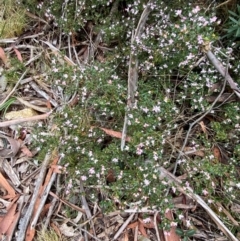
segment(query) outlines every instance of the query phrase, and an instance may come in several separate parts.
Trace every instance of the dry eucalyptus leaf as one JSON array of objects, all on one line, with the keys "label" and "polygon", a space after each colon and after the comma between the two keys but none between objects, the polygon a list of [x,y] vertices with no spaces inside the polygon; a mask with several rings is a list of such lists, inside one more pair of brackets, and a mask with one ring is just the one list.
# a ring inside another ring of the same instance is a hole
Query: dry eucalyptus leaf
[{"label": "dry eucalyptus leaf", "polygon": [[7,120],[11,120],[25,118],[32,117],[36,115],[38,115],[38,113],[32,109],[28,108],[25,108],[25,109],[17,111],[13,111],[6,113],[5,117]]},{"label": "dry eucalyptus leaf", "polygon": [[68,225],[64,223],[65,224],[60,225],[59,230],[60,228],[61,233],[67,237],[73,237],[77,235],[74,231],[74,228],[70,226],[68,226]]},{"label": "dry eucalyptus leaf", "polygon": [[0,144],[4,143],[3,147],[1,144],[1,148],[0,153],[0,157],[8,158],[10,157],[14,157],[17,153],[19,150],[21,145],[19,141],[14,139],[10,137],[5,136],[1,134],[0,133],[0,138],[1,142],[2,143]]}]

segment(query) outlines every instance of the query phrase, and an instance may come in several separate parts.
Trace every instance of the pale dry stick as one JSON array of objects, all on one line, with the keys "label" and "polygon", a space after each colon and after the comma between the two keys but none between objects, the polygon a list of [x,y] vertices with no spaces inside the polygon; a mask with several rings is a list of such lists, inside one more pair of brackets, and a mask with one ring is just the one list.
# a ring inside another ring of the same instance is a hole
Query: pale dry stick
[{"label": "pale dry stick", "polygon": [[15,91],[22,80],[28,71],[28,69],[25,70],[25,71],[17,82],[14,87],[6,97],[0,104],[0,106],[4,104]]},{"label": "pale dry stick", "polygon": [[123,224],[117,232],[113,238],[113,240],[116,240],[122,233],[127,226],[131,221],[133,218],[135,214],[135,212],[133,212]]},{"label": "pale dry stick", "polygon": [[[5,39],[0,39],[0,45],[1,43],[4,44],[15,43],[18,39],[17,37],[13,38]],[[45,34],[46,33],[42,32],[37,34],[36,34],[23,37],[22,39],[26,39],[31,38],[31,39],[36,37],[41,36]]]},{"label": "pale dry stick", "polygon": [[170,183],[174,183],[174,185],[176,185],[177,190],[182,193],[196,201],[209,215],[218,227],[230,240],[235,241],[239,241],[224,224],[206,203],[199,195],[195,194],[191,188],[190,187],[186,187],[184,188],[180,185],[182,185],[182,181],[180,180],[171,173],[162,167],[159,167],[158,169],[160,173],[160,179],[167,178],[169,182],[170,185]]},{"label": "pale dry stick", "polygon": [[22,241],[26,240],[25,238],[25,234],[30,220],[33,212],[34,211],[34,207],[38,197],[38,193],[40,188],[43,183],[48,166],[52,156],[49,151],[47,153],[42,164],[41,165],[41,170],[35,184],[34,192],[33,192],[31,200],[27,210],[21,221],[20,230],[19,234],[18,235],[18,241]]},{"label": "pale dry stick", "polygon": [[237,85],[229,74],[228,71],[228,64],[226,69],[222,64],[216,57],[210,50],[206,52],[206,54],[209,60],[220,74],[226,79],[232,89],[239,98],[240,98],[240,90]]},{"label": "pale dry stick", "polygon": [[13,240],[12,236],[17,232],[14,232],[17,227],[21,214],[23,208],[26,201],[24,195],[21,195],[18,200],[17,203],[18,203],[17,212],[14,217],[12,228],[10,233],[8,237],[8,240]]},{"label": "pale dry stick", "polygon": [[71,42],[70,35],[68,35],[68,49],[69,57],[72,61],[71,45]]},{"label": "pale dry stick", "polygon": [[0,123],[0,127],[7,127],[13,125],[15,125],[25,122],[40,120],[42,120],[48,118],[48,116],[53,112],[51,111],[49,112],[41,115],[37,115],[32,117],[25,118],[14,120],[7,121],[1,122]]},{"label": "pale dry stick", "polygon": [[[85,210],[87,218],[90,220],[91,220],[90,223],[92,226],[92,228],[93,230],[95,236],[96,234],[93,221],[92,220],[92,215],[87,202],[85,197],[86,196],[82,194],[81,196],[82,204]],[[81,193],[84,193],[84,189],[83,184],[84,183],[80,182],[80,189]]]},{"label": "pale dry stick", "polygon": [[47,74],[42,74],[38,75],[26,78],[21,80],[20,84],[22,85],[34,80],[39,79],[37,78],[41,78],[47,76]]},{"label": "pale dry stick", "polygon": [[80,63],[79,59],[75,46],[71,47],[73,48],[73,50],[75,57],[77,61],[78,66],[82,71],[86,68]]},{"label": "pale dry stick", "polygon": [[39,94],[47,100],[49,100],[51,104],[55,107],[59,106],[58,105],[58,103],[48,95],[45,91],[41,90],[35,82],[31,81],[30,83],[29,81],[29,85]]},{"label": "pale dry stick", "polygon": [[[49,226],[50,220],[54,212],[55,206],[58,200],[56,197],[52,197],[54,198],[52,199],[50,207],[49,207],[47,215],[43,226],[43,230],[47,230],[48,226]],[[56,185],[56,195],[59,196],[61,188],[60,187],[60,175],[57,176]]]},{"label": "pale dry stick", "polygon": [[34,215],[32,222],[31,220],[30,227],[31,229],[35,229],[35,228],[37,224],[37,222],[41,213],[46,201],[49,193],[54,181],[55,181],[57,175],[58,174],[54,172],[51,177],[49,182],[44,191],[41,197],[40,202],[38,206],[38,208],[35,212],[35,217]]},{"label": "pale dry stick", "polygon": [[31,178],[32,180],[34,176],[36,176],[41,169],[41,167],[39,167],[36,169],[32,172],[31,171],[31,175],[30,173],[26,178],[21,181],[21,184],[23,184],[29,180]]},{"label": "pale dry stick", "polygon": [[[124,123],[122,131],[121,144],[121,150],[123,151],[125,145],[127,134],[127,130],[128,114],[130,110],[134,106],[135,100],[135,93],[137,89],[138,75],[138,59],[136,55],[131,51],[129,63],[128,76],[128,95],[127,106],[125,112]],[[147,4],[143,12],[142,13],[135,32],[132,33],[131,44],[132,46],[136,40],[140,41],[142,32],[143,32],[146,21],[151,11],[152,10],[150,5],[154,2],[154,0],[150,0]]]},{"label": "pale dry stick", "polygon": [[157,241],[161,241],[161,239],[159,233],[157,222],[157,218],[158,212],[157,210],[154,214],[154,224],[156,232],[157,237]]},{"label": "pale dry stick", "polygon": [[12,47],[14,46],[7,47],[3,49],[6,51],[10,51],[14,48],[19,49],[24,48],[22,49],[26,49],[26,48],[35,50],[40,49],[40,47],[32,46],[33,45],[21,44],[23,45],[19,45]]},{"label": "pale dry stick", "polygon": [[134,233],[134,241],[138,241],[138,224],[135,228]]},{"label": "pale dry stick", "polygon": [[[49,47],[55,56],[58,57],[58,60],[61,64],[65,64],[64,63],[65,60],[65,62],[71,66],[76,66],[76,64],[70,59],[65,55],[62,57],[60,53],[59,49],[58,49],[50,43],[46,41],[40,41],[42,42],[49,46]],[[63,58],[64,60],[63,62]]]},{"label": "pale dry stick", "polygon": [[[175,167],[174,165],[173,175],[175,174],[177,169],[178,163],[179,160],[182,155],[184,155],[183,151],[187,144],[188,139],[191,131],[194,126],[200,121],[208,114],[212,111],[213,108],[216,104],[222,95],[225,89],[227,81],[227,78],[224,79],[224,84],[221,90],[221,91],[215,100],[205,113],[203,114],[192,123],[189,125],[189,129],[188,130],[182,146],[178,156],[176,160]],[[228,69],[225,69],[226,73],[225,76],[227,76]],[[229,57],[228,60],[227,67],[229,62]],[[166,196],[168,193],[167,191]]]},{"label": "pale dry stick", "polygon": [[85,214],[86,214],[86,213],[85,209],[83,209],[73,204],[68,201],[61,198],[57,195],[54,193],[50,191],[49,194],[53,197],[57,199],[63,203],[71,208],[75,209],[76,210]]},{"label": "pale dry stick", "polygon": [[14,187],[18,187],[21,183],[18,176],[17,175],[12,167],[9,162],[4,159],[1,158],[0,160],[0,164],[1,168],[8,177],[12,182],[14,186]]},{"label": "pale dry stick", "polygon": [[32,104],[27,101],[26,101],[23,99],[19,97],[16,97],[17,100],[22,104],[30,108],[43,113],[49,112],[49,109],[45,107],[43,107],[37,106]]},{"label": "pale dry stick", "polygon": [[24,65],[25,66],[27,66],[33,62],[41,57],[44,51],[42,51],[27,61]]}]

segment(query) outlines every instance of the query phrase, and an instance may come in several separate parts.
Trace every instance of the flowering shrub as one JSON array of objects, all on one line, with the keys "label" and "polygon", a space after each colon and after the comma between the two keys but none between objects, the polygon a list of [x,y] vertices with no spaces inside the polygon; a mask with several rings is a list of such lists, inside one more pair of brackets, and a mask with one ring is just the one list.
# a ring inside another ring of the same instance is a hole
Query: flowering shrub
[{"label": "flowering shrub", "polygon": [[[38,4],[39,9],[45,8],[45,16],[53,19],[55,25],[63,28],[65,33],[81,30],[84,24],[93,20],[96,31],[103,31],[102,41],[112,46],[112,51],[106,52],[102,62],[96,61],[83,70],[61,66],[53,58],[53,65],[46,81],[51,81],[53,89],[61,90],[65,105],[55,116],[53,121],[56,125],[53,135],[45,137],[46,130],[39,131],[37,145],[42,145],[48,148],[53,147],[57,144],[63,163],[67,164],[71,175],[71,184],[80,179],[88,186],[102,188],[106,197],[100,204],[106,211],[116,205],[120,208],[125,208],[136,202],[140,206],[146,205],[157,208],[163,213],[172,207],[170,195],[165,196],[170,186],[165,180],[159,180],[158,167],[171,168],[177,161],[180,166],[178,173],[187,172],[188,176],[183,185],[193,187],[198,194],[206,196],[209,202],[219,199],[214,190],[219,189],[228,192],[230,200],[240,194],[232,184],[236,179],[234,168],[239,156],[239,103],[218,104],[212,107],[205,97],[216,91],[211,88],[218,82],[222,81],[222,78],[210,63],[203,58],[202,47],[207,42],[211,42],[214,53],[224,65],[230,59],[229,70],[237,71],[240,67],[239,62],[232,64],[231,49],[225,49],[217,45],[218,36],[214,29],[220,22],[211,12],[207,13],[197,6],[188,5],[184,8],[170,8],[161,1],[151,5],[152,10],[141,38],[131,44],[132,31],[136,26],[144,6],[143,1],[119,1],[118,14],[111,16],[111,10],[114,4],[110,1],[89,1],[84,5],[80,1],[76,7],[71,0],[62,6],[58,0]],[[128,135],[132,140],[126,144],[124,151],[120,151],[120,140],[107,135],[100,127],[118,131],[122,130],[127,97],[127,72],[130,53],[138,57],[139,63],[139,82],[135,105],[128,115]],[[188,150],[195,151],[203,150],[204,154],[184,155],[179,161],[177,158],[190,124],[211,107],[210,113],[204,121],[210,130],[202,131],[197,124],[189,137],[187,144]],[[218,144],[229,150],[235,151],[227,166],[221,162],[212,153],[213,146]],[[66,103],[77,88],[79,103],[71,108]],[[230,135],[235,138],[237,146],[233,147],[229,141]],[[92,192],[91,199],[98,200],[98,192]],[[172,186],[171,191],[174,195],[176,188]],[[109,181],[110,174],[114,180]]]}]

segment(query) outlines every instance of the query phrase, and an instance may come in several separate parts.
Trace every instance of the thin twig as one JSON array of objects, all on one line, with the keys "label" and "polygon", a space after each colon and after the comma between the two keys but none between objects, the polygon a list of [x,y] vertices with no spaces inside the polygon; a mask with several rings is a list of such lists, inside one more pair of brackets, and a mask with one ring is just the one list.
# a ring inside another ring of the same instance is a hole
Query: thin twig
[{"label": "thin twig", "polygon": [[43,113],[49,112],[49,109],[46,107],[42,107],[34,105],[29,102],[24,100],[23,98],[17,97],[15,98],[22,104],[30,108]]},{"label": "thin twig", "polygon": [[33,229],[36,227],[37,222],[39,218],[43,208],[46,202],[48,195],[57,175],[56,173],[53,173],[50,180],[43,193],[41,197],[40,202],[33,218],[30,225],[30,228]]},{"label": "thin twig", "polygon": [[41,120],[48,118],[48,117],[52,112],[51,110],[50,112],[40,115],[38,115],[31,117],[19,119],[13,120],[8,121],[0,122],[0,127],[7,127],[12,125],[16,125],[24,122],[28,122],[32,121]]},{"label": "thin twig", "polygon": [[25,70],[25,71],[17,82],[14,87],[11,91],[6,97],[0,104],[0,106],[4,104],[15,91],[20,83],[21,83],[22,80],[28,71],[28,69]]},{"label": "thin twig", "polygon": [[[44,230],[47,230],[48,226],[49,226],[50,220],[54,212],[55,206],[58,200],[56,197],[52,197],[54,198],[52,200],[49,208],[48,211],[43,227]],[[58,197],[61,189],[59,186],[59,183],[60,175],[57,176],[56,187],[56,194]]]},{"label": "thin twig", "polygon": [[123,231],[131,221],[133,218],[135,214],[135,212],[131,214],[128,218],[123,224],[119,230],[117,232],[113,238],[113,240],[115,240],[121,235]]},{"label": "thin twig", "polygon": [[157,237],[157,241],[161,241],[160,234],[159,236],[159,231],[157,223],[157,219],[158,211],[156,211],[154,215],[154,224],[156,232]]}]

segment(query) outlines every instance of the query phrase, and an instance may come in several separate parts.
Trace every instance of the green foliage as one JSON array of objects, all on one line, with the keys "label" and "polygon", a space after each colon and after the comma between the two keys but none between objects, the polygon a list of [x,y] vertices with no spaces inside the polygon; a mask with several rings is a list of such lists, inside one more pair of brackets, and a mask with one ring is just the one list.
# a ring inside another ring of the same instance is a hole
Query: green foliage
[{"label": "green foliage", "polygon": [[5,103],[0,106],[0,111],[3,111],[3,116],[5,116],[6,112],[11,105],[15,102],[16,98],[12,97],[13,98],[8,99]]},{"label": "green foliage", "polygon": [[196,232],[197,231],[192,229],[188,230],[185,231],[181,229],[176,229],[176,233],[181,237],[183,238],[183,241],[185,241],[189,240],[190,237],[193,236]]},{"label": "green foliage", "polygon": [[212,129],[214,130],[216,134],[215,136],[217,141],[226,141],[228,136],[226,131],[222,124],[218,122],[212,122],[211,125]]},{"label": "green foliage", "polygon": [[224,30],[228,33],[222,37],[224,38],[227,38],[231,40],[231,42],[233,42],[238,41],[237,45],[239,46],[240,32],[240,5],[237,5],[237,7],[236,12],[230,11],[229,9],[229,19],[226,25],[227,25],[227,28]]},{"label": "green foliage", "polygon": [[[214,106],[210,114],[217,120],[208,125],[210,134],[208,138],[200,132],[196,125],[188,140],[188,147],[195,149],[204,149],[204,157],[192,156],[185,155],[178,161],[177,157],[190,123],[208,110],[211,106],[205,98],[213,84],[223,80],[214,67],[207,62],[200,65],[196,69],[196,64],[202,56],[200,50],[202,45],[206,39],[217,44],[217,34],[214,29],[218,23],[216,17],[212,14],[207,14],[198,7],[189,5],[180,9],[167,7],[162,0],[152,7],[153,11],[150,15],[141,38],[131,43],[132,32],[136,27],[146,1],[118,1],[116,14],[110,15],[113,4],[108,1],[87,1],[80,11],[83,2],[79,1],[77,6],[71,1],[61,7],[62,0],[41,3],[41,9],[49,13],[55,24],[60,26],[67,33],[87,30],[89,22],[93,21],[93,28],[94,36],[102,30],[102,41],[112,47],[111,51],[107,51],[102,62],[95,61],[86,66],[84,70],[59,64],[56,59],[52,58],[51,69],[48,74],[48,80],[59,97],[63,105],[53,117],[54,131],[41,127],[41,121],[37,130],[35,145],[44,152],[46,148],[57,148],[61,156],[61,162],[68,168],[70,185],[65,189],[68,195],[71,191],[70,186],[74,184],[74,180],[82,180],[86,186],[95,188],[88,196],[94,202],[98,201],[103,210],[109,211],[117,207],[121,209],[128,208],[137,203],[138,207],[148,206],[158,208],[162,214],[172,206],[171,197],[165,195],[169,189],[176,190],[165,180],[161,180],[159,176],[159,166],[170,168],[177,161],[180,167],[179,172],[189,172],[189,179],[182,186],[193,186],[198,194],[203,195],[208,194],[207,199],[213,201],[217,199],[213,183],[219,183],[219,179],[224,179],[224,184],[229,185],[229,179],[227,175],[231,170],[214,159],[211,148],[217,142],[226,143],[230,134],[238,136],[236,124],[238,120],[239,103],[223,105],[221,115],[218,114],[219,108]],[[121,132],[123,125],[127,96],[127,82],[129,58],[130,52],[139,59],[139,68],[138,89],[135,106],[128,114],[128,134],[131,139],[126,145],[124,151],[120,151],[120,140],[107,134],[100,128]],[[228,49],[222,48],[214,53],[223,62],[227,60]],[[73,108],[68,103],[73,94],[77,94],[79,101]],[[180,234],[187,239],[193,233],[188,231]],[[101,190],[101,199],[96,190],[96,186]],[[109,181],[109,173],[113,173],[113,180]],[[229,193],[234,195],[235,187]],[[218,117],[222,119],[223,123],[218,122]],[[239,155],[237,148],[234,155]],[[238,145],[239,140],[235,139]]]}]

